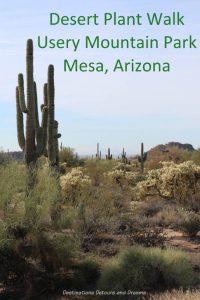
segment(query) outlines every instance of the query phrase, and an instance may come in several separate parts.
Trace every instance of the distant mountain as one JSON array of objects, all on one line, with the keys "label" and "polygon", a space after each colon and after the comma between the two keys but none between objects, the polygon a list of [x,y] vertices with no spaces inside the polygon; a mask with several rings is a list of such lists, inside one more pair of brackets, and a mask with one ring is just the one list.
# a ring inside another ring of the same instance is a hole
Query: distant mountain
[{"label": "distant mountain", "polygon": [[170,142],[166,144],[162,144],[158,145],[151,149],[147,152],[148,158],[149,159],[158,160],[162,161],[163,160],[172,160],[177,162],[180,161],[184,160],[184,158],[182,154],[175,149],[186,150],[189,152],[191,152],[195,151],[194,147],[190,144],[184,144],[177,142]]},{"label": "distant mountain", "polygon": [[177,142],[170,142],[166,144],[161,144],[156,146],[148,151],[148,153],[154,152],[156,151],[165,152],[169,152],[170,150],[170,148],[172,148],[176,147],[180,149],[186,150],[190,152],[191,152],[195,151],[194,147],[190,144],[184,144]]},{"label": "distant mountain", "polygon": [[190,151],[191,152],[195,151],[194,147],[190,144],[184,144],[177,142],[169,142],[169,143],[165,145],[165,146],[169,148],[172,147],[177,147],[181,149]]}]

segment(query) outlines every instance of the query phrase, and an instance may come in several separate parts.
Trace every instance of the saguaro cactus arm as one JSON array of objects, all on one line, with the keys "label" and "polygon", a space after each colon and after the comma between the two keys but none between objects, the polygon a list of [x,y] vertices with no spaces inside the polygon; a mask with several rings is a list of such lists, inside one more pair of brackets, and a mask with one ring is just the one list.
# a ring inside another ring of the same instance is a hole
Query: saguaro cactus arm
[{"label": "saguaro cactus arm", "polygon": [[59,164],[59,149],[58,138],[62,137],[60,136],[62,135],[58,133],[58,123],[55,119],[54,124],[54,156],[55,154],[54,161],[55,165],[58,166]]},{"label": "saguaro cactus arm", "polygon": [[35,107],[35,129],[37,130],[40,126],[39,122],[38,107],[38,101],[37,90],[37,86],[35,81],[34,83],[34,91]]},{"label": "saguaro cactus arm", "polygon": [[19,97],[19,103],[21,111],[21,112],[26,113],[28,112],[25,101],[24,85],[24,81],[23,74],[19,73],[21,74],[18,74],[18,81]]},{"label": "saguaro cactus arm", "polygon": [[17,86],[16,88],[16,103],[17,119],[17,130],[18,142],[20,147],[24,152],[25,147],[25,143],[24,128],[23,118],[23,114],[20,107],[19,94],[19,90]]}]

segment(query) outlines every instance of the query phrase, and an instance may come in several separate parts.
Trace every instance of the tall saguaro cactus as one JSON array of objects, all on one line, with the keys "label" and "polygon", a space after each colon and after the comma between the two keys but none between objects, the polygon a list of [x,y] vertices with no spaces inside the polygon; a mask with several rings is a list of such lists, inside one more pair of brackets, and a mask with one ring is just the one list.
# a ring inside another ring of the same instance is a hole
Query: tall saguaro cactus
[{"label": "tall saguaro cactus", "polygon": [[144,173],[144,164],[147,158],[147,152],[144,152],[144,145],[145,144],[141,143],[141,154],[142,155],[138,156],[138,161],[140,162],[141,168],[141,173]]},{"label": "tall saguaro cactus", "polygon": [[50,65],[48,68],[48,80],[47,87],[48,105],[48,131],[47,135],[48,139],[48,155],[51,166],[52,165],[55,163],[55,158],[54,139],[54,113],[54,99],[55,95],[54,78],[54,69],[53,65]]},{"label": "tall saguaro cactus", "polygon": [[97,143],[97,150],[96,157],[99,161],[101,158],[101,156],[100,145],[101,144]]},{"label": "tall saguaro cactus", "polygon": [[[33,70],[33,42],[30,38],[27,42],[26,57],[26,71],[27,85],[26,87],[27,101],[25,101],[24,80],[22,73],[18,75],[18,86],[16,89],[16,98],[17,120],[17,124],[18,140],[20,148],[24,151],[24,155],[26,164],[35,163],[38,157],[43,154],[47,154],[46,148],[48,145],[48,154],[50,162],[58,162],[58,153],[55,147],[58,147],[58,143],[56,139],[61,136],[57,133],[58,127],[58,123],[56,123],[56,133],[55,135],[54,122],[54,69],[52,65],[49,66],[48,75],[48,84],[44,84],[44,103],[41,107],[42,113],[42,121],[40,126],[38,114],[37,85],[34,81]],[[24,136],[24,128],[23,113],[26,114],[26,133]],[[48,144],[47,141],[47,136],[48,138]]]},{"label": "tall saguaro cactus", "polygon": [[106,160],[112,160],[112,155],[109,147],[108,149],[108,154],[106,156]]},{"label": "tall saguaro cactus", "polygon": [[33,68],[33,44],[32,40],[29,39],[27,42],[26,61],[26,65],[27,87],[27,109],[26,130],[26,135],[25,156],[25,160],[28,164],[35,161],[36,157],[35,133],[35,108],[34,89]]},{"label": "tall saguaro cactus", "polygon": [[124,147],[121,155],[121,156],[123,163],[126,163],[127,165],[128,161]]}]

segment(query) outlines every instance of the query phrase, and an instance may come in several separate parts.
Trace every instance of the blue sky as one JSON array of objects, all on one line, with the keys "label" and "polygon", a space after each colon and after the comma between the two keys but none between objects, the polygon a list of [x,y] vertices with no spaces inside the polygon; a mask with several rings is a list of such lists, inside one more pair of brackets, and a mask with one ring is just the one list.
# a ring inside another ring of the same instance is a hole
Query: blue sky
[{"label": "blue sky", "polygon": [[[50,0],[35,1],[15,0],[0,0],[0,62],[1,66],[0,79],[1,84],[0,93],[1,108],[0,113],[0,132],[1,140],[0,147],[4,149],[18,150],[15,115],[15,87],[17,83],[17,73],[25,73],[25,52],[26,40],[31,37],[34,41],[35,77],[38,87],[38,94],[42,103],[42,88],[47,76],[47,68],[50,63],[54,64],[55,68],[56,98],[56,114],[62,135],[61,141],[64,145],[74,147],[79,154],[91,154],[96,152],[96,143],[99,141],[104,154],[108,146],[113,153],[119,154],[124,146],[130,155],[139,152],[140,144],[143,140],[146,150],[157,144],[175,141],[191,143],[196,147],[200,147],[200,86],[199,82],[200,62],[200,50],[167,49],[139,50],[135,49],[123,50],[86,50],[82,47],[76,54],[70,49],[38,49],[37,44],[37,35],[43,37],[47,35],[51,38],[82,38],[86,35],[94,36],[98,34],[105,38],[129,37],[134,36],[138,38],[148,36],[160,39],[165,35],[171,35],[175,38],[187,38],[190,33],[196,38],[199,47],[200,27],[200,21],[199,17],[200,5],[199,0],[184,1],[178,0],[149,1],[129,0]],[[95,13],[101,17],[103,13],[116,11],[120,15],[135,15],[139,13],[144,15],[148,12],[162,12],[170,15],[173,11],[180,11],[185,17],[186,26],[180,27],[150,27],[146,25],[139,27],[115,27],[111,25],[107,27],[100,26],[87,27],[49,26],[49,14],[54,11],[62,15],[91,15]],[[63,73],[63,60],[68,59],[72,60],[77,58],[81,61],[97,61],[101,60],[110,66],[118,57],[127,62],[132,59],[140,61],[169,61],[173,67],[171,73],[111,73],[107,75],[92,73]]]}]

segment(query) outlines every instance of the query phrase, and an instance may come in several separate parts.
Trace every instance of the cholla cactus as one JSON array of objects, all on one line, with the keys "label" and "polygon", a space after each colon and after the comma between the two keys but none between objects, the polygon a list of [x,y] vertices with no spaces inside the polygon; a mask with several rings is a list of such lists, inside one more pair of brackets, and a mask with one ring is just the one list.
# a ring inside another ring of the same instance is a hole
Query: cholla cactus
[{"label": "cholla cactus", "polygon": [[78,167],[79,168],[74,168],[68,173],[67,174],[60,177],[60,183],[63,196],[65,199],[70,201],[75,202],[83,191],[88,188],[91,187],[91,180],[89,176],[84,174],[82,170],[82,168]]},{"label": "cholla cactus", "polygon": [[137,185],[137,190],[140,195],[159,195],[162,197],[168,198],[175,199],[181,202],[185,202],[188,199],[192,199],[192,197],[196,192],[200,192],[200,167],[196,165],[192,161],[188,161],[180,164],[176,164],[173,162],[161,162],[162,168],[149,171],[145,180]]},{"label": "cholla cactus", "polygon": [[112,171],[105,174],[105,175],[113,181],[120,184],[126,184],[131,186],[135,186],[136,184],[140,179],[137,172],[128,171],[116,169]]}]

